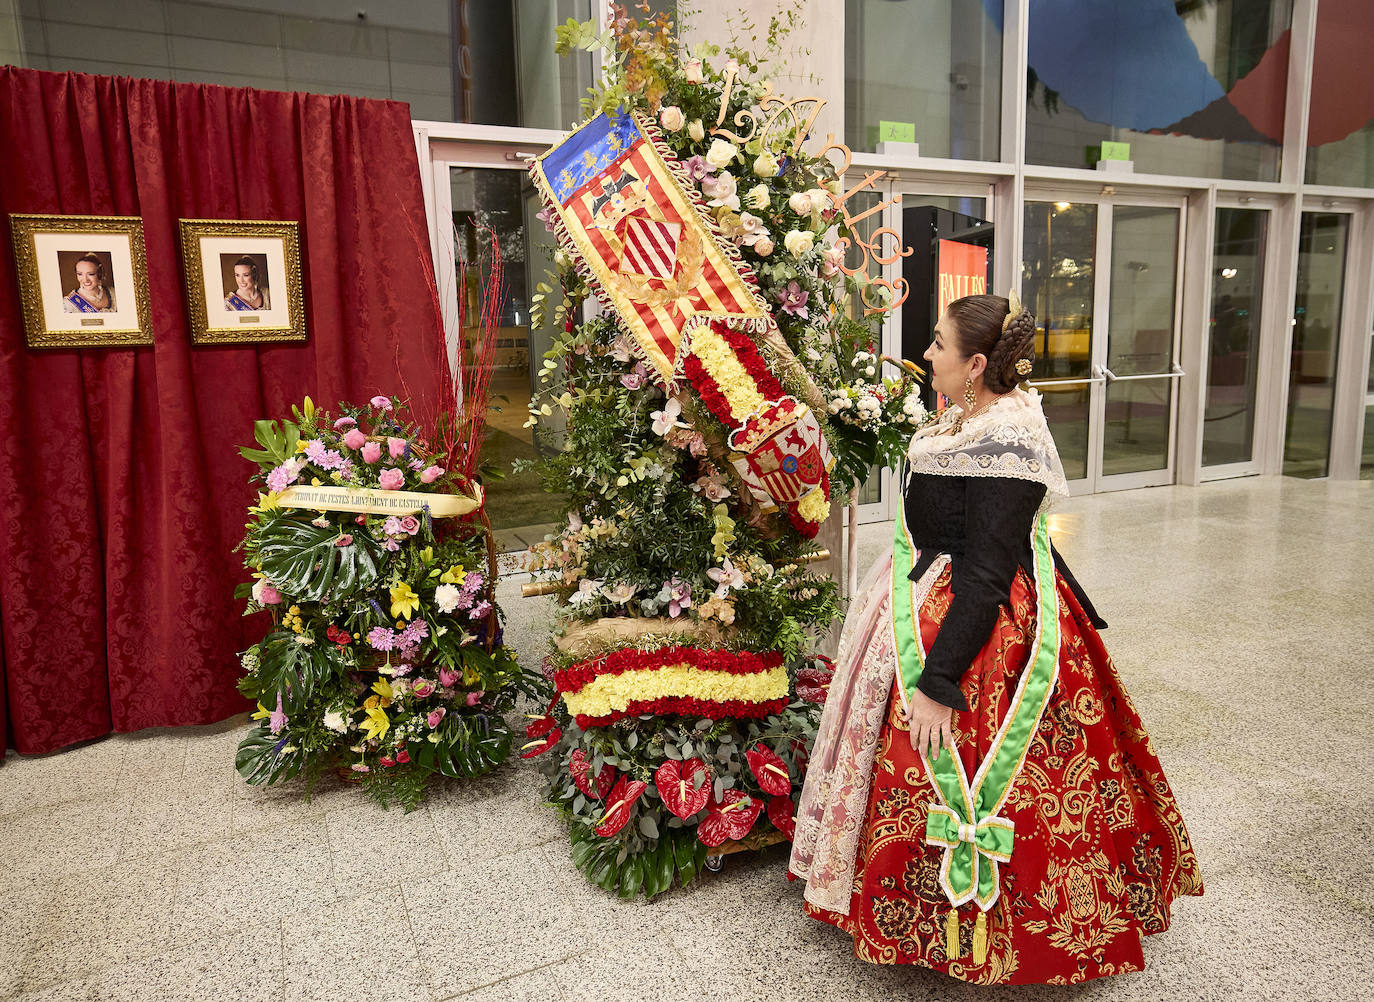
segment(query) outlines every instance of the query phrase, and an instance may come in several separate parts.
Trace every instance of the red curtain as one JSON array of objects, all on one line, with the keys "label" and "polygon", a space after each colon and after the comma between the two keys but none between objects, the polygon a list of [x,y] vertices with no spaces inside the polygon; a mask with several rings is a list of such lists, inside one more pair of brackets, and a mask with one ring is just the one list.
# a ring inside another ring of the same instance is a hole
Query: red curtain
[{"label": "red curtain", "polygon": [[[434,393],[440,331],[427,274],[427,226],[407,105],[401,103],[2,68],[0,74],[0,322],[0,683],[8,741],[21,753],[42,753],[111,732],[219,720],[248,706],[235,690],[239,652],[263,632],[261,619],[244,620],[232,589],[248,577],[234,548],[242,533],[253,468],[236,450],[251,441],[253,420],[281,415],[307,394],[323,405],[409,389],[417,397]],[[25,347],[8,217],[11,212],[142,216],[155,346],[133,349],[29,350]],[[309,340],[302,344],[194,347],[190,343],[179,249],[178,218],[298,220]]]}]

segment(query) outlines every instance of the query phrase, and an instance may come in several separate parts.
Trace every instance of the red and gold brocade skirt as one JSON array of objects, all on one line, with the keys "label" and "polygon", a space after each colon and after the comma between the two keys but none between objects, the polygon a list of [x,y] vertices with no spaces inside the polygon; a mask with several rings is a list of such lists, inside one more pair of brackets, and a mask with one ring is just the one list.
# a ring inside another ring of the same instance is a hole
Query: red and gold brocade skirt
[{"label": "red and gold brocade skirt", "polygon": [[[1070,983],[1144,968],[1142,937],[1168,929],[1173,898],[1203,892],[1202,878],[1182,817],[1149,738],[1100,637],[1058,574],[1062,638],[1058,681],[1002,814],[1016,825],[1012,859],[1001,867],[1001,894],[988,914],[986,962],[976,965],[971,957],[976,904],[961,907],[957,957],[947,956],[946,923],[951,908],[937,880],[943,849],[925,843],[927,807],[932,791],[920,758],[913,750],[895,687],[881,734],[847,916],[806,903],[805,912],[852,935],[856,957],[876,964],[920,964],[966,981],[985,984]],[[954,731],[967,775],[973,775],[998,728],[997,709],[1016,685],[1034,643],[1036,602],[1030,578],[1019,571],[1007,606],[961,684],[971,710],[955,714]],[[944,570],[921,607],[921,631],[928,650],[952,601],[949,569]]]}]

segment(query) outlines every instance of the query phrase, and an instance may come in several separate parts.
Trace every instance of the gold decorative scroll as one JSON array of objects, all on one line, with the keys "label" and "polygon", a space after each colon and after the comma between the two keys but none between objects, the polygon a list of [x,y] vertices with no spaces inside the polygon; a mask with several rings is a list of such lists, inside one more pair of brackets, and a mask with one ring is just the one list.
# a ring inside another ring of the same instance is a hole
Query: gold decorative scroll
[{"label": "gold decorative scroll", "polygon": [[292,486],[280,495],[278,502],[282,507],[305,508],[314,510],[396,515],[414,514],[428,507],[430,517],[441,518],[468,514],[481,507],[483,494],[481,485],[472,485],[473,495],[382,490],[378,489],[325,486]]}]

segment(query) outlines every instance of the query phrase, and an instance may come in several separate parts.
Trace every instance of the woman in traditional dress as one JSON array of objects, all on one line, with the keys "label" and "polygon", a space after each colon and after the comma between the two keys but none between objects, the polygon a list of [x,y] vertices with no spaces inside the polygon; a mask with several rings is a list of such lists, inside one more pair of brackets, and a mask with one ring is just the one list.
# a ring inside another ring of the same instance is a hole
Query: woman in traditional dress
[{"label": "woman in traditional dress", "polygon": [[64,297],[64,313],[75,313],[115,312],[116,308],[113,291],[109,288],[103,263],[96,253],[87,253],[79,256],[74,264],[76,287]]},{"label": "woman in traditional dress", "polygon": [[259,268],[253,257],[245,255],[234,262],[233,269],[236,289],[225,298],[225,309],[233,311],[255,311],[270,310],[268,291],[260,286]]},{"label": "woman in traditional dress", "polygon": [[805,881],[805,912],[850,933],[857,957],[877,964],[918,964],[976,983],[1070,983],[1144,968],[1142,938],[1167,928],[1175,896],[1202,893],[1202,879],[1181,814],[1142,724],[1097,631],[1105,626],[1048,540],[1048,506],[1069,492],[1037,392],[1016,386],[1031,371],[1035,321],[1015,300],[981,294],[953,302],[939,322],[929,351],[933,388],[957,403],[917,431],[908,450],[910,476],[890,558],[871,570],[851,606],[799,809],[790,870]]}]

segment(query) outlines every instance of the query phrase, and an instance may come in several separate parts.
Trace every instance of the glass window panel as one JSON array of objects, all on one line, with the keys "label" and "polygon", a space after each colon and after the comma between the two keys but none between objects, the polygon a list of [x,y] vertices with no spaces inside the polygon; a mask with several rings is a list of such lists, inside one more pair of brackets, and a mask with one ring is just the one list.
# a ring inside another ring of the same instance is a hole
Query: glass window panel
[{"label": "glass window panel", "polygon": [[1097,208],[1093,203],[1027,202],[1024,209],[1022,298],[1035,315],[1037,327],[1036,354],[1031,380],[1086,378],[1091,375],[1091,350],[1094,296]]},{"label": "glass window panel", "polygon": [[1283,471],[1287,476],[1318,477],[1327,475],[1333,415],[1334,395],[1349,217],[1341,213],[1306,213],[1302,215],[1290,369]]},{"label": "glass window panel", "polygon": [[1263,285],[1265,239],[1269,216],[1266,210],[1218,208],[1214,247],[1214,266],[1209,331],[1207,384],[1203,436],[1203,466],[1211,466],[1250,461],[1253,457],[1253,440]]},{"label": "glass window panel", "polygon": [[1063,465],[1067,481],[1083,480],[1088,475],[1088,438],[1091,383],[1083,382],[1074,384],[1037,387],[1043,398],[1043,409]]},{"label": "glass window panel", "polygon": [[0,20],[0,61],[34,68],[390,99],[408,102],[414,119],[550,128],[566,127],[578,114],[578,101],[592,81],[592,57],[584,52],[560,59],[553,51],[553,26],[570,18],[590,19],[593,0],[381,0],[361,6],[309,5],[324,16],[308,16],[292,0],[161,0],[141,3],[22,4],[22,17]]},{"label": "glass window panel", "polygon": [[[563,498],[544,494],[534,472],[512,473],[510,464],[517,459],[531,459],[560,445],[563,427],[560,411],[531,428],[523,428],[542,355],[552,345],[553,331],[549,317],[542,328],[531,327],[530,294],[553,260],[553,237],[535,217],[540,205],[526,173],[518,170],[455,168],[450,169],[456,253],[460,261],[488,261],[491,250],[488,228],[495,231],[500,248],[504,289],[496,335],[496,365],[491,382],[491,399],[481,463],[500,469],[505,477],[486,483],[488,513],[504,548],[519,548],[540,538],[551,517],[562,511]],[[470,357],[480,332],[481,289],[474,269],[468,269],[463,286],[464,357]]]},{"label": "glass window panel", "polygon": [[1165,469],[1169,459],[1171,398],[1175,380],[1166,378],[1112,382],[1107,386],[1103,437],[1102,472],[1104,476]]},{"label": "glass window panel", "polygon": [[1367,2],[1327,0],[1317,5],[1305,173],[1306,182],[1328,185],[1374,187],[1374,92],[1369,87],[1369,53],[1374,50],[1374,14]]},{"label": "glass window panel", "polygon": [[[922,156],[989,161],[998,161],[1001,111],[1002,61],[1001,3],[984,4],[983,0],[945,0],[941,3],[895,3],[890,0],[846,0],[845,48],[846,86],[846,142],[856,151],[874,151],[883,134],[884,121],[895,138],[903,127],[913,129]],[[997,8],[996,17],[989,15],[987,7]]]},{"label": "glass window panel", "polygon": [[1270,181],[1278,179],[1287,71],[1286,33],[1291,24],[1291,0],[1211,0],[1207,2],[1159,2],[1107,3],[1100,0],[1039,0],[1030,7],[1026,158],[1031,163],[1080,168],[1094,166],[1103,141],[1127,142],[1136,172]]},{"label": "glass window panel", "polygon": [[1116,376],[1170,372],[1173,358],[1180,209],[1117,205],[1112,214],[1112,253],[1108,356],[1108,367]]}]

